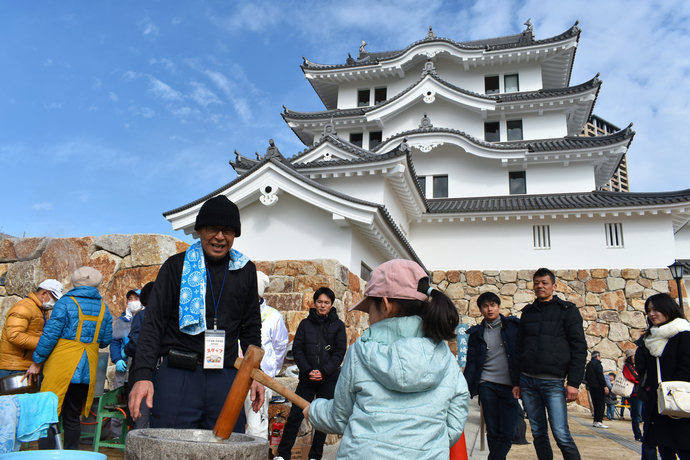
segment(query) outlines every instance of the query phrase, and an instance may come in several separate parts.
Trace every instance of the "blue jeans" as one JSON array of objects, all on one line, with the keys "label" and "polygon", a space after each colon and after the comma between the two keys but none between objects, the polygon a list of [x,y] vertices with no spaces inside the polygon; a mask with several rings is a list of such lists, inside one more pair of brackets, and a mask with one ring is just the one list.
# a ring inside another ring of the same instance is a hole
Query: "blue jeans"
[{"label": "blue jeans", "polygon": [[581,460],[580,454],[570,433],[568,425],[566,399],[564,383],[564,379],[554,380],[547,380],[530,377],[523,374],[520,378],[520,387],[523,404],[528,416],[533,436],[536,453],[539,460],[553,460],[553,455],[548,436],[548,425],[549,423],[556,442],[562,453],[564,460]]},{"label": "blue jeans", "polygon": [[607,412],[606,414],[607,418],[608,418],[613,421],[616,417],[616,413],[615,404],[607,404]]},{"label": "blue jeans", "polygon": [[488,445],[490,453],[488,459],[504,460],[511,447],[517,426],[519,409],[517,400],[513,397],[511,386],[488,382],[483,382],[478,386],[479,399],[486,424]]},{"label": "blue jeans", "polygon": [[628,402],[630,406],[630,409],[632,421],[632,429],[636,440],[641,440],[642,436],[639,425],[641,422],[641,418],[643,402],[636,397],[629,397]]},{"label": "blue jeans", "polygon": [[13,375],[18,374],[24,374],[26,373],[25,369],[24,371],[20,370],[0,370],[0,378],[2,378]]}]

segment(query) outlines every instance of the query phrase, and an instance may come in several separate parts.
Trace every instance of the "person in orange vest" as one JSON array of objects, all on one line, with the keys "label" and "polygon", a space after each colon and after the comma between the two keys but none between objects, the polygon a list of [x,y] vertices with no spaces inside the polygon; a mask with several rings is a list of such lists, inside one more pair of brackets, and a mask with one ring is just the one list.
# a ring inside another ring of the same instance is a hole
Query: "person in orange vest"
[{"label": "person in orange vest", "polygon": [[[33,355],[33,362],[25,374],[29,379],[36,378],[42,368],[44,376],[40,392],[54,392],[58,397],[58,413],[63,417],[64,449],[77,450],[81,433],[80,415],[88,416],[93,401],[95,388],[99,349],[107,347],[112,340],[112,317],[97,288],[104,278],[98,271],[90,267],[81,267],[71,274],[72,288],[55,305],[53,313],[47,323]],[[55,433],[51,427],[47,437],[39,440],[39,449],[55,449]]]}]

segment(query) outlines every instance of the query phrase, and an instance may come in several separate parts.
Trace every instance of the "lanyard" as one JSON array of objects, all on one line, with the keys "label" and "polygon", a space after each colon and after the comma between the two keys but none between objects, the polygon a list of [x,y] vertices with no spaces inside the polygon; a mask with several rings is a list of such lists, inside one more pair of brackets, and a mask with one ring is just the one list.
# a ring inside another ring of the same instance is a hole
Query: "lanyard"
[{"label": "lanyard", "polygon": [[214,330],[217,330],[217,311],[220,301],[222,294],[227,273],[228,270],[224,270],[224,275],[219,296],[217,302],[216,300],[214,292],[212,279],[207,265],[206,270],[208,279],[212,294],[214,309]]}]

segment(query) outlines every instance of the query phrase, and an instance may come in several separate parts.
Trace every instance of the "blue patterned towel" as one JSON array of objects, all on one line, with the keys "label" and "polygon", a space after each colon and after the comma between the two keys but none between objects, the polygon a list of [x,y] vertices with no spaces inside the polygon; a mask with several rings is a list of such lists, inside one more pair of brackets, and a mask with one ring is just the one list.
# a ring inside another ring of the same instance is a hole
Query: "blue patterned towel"
[{"label": "blue patterned towel", "polygon": [[57,405],[58,407],[58,398],[53,392],[42,392],[33,394],[22,394],[18,395],[19,416],[19,422],[17,428],[17,439],[22,442],[28,442],[37,440],[46,436],[50,425],[58,422]]},{"label": "blue patterned towel", "polygon": [[17,395],[11,396],[0,396],[0,453],[8,453],[19,449],[20,443],[16,440],[16,436],[18,420],[18,408]]},{"label": "blue patterned towel", "polygon": [[[185,255],[181,283],[179,313],[179,328],[181,332],[191,335],[198,335],[206,330],[205,309],[206,287],[207,280],[205,259],[200,240],[188,248]],[[237,270],[242,268],[249,262],[249,258],[235,250],[231,248],[228,270]]]}]

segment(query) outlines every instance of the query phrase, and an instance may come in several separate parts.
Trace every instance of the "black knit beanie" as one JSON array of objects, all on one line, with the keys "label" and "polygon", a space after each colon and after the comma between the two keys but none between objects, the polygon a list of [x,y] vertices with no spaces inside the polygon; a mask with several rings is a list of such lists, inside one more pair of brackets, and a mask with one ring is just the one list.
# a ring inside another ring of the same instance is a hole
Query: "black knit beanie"
[{"label": "black knit beanie", "polygon": [[197,216],[194,229],[198,231],[202,227],[208,226],[229,227],[235,229],[235,237],[239,237],[241,233],[241,228],[240,215],[238,207],[224,195],[220,195],[206,201],[202,206]]}]

